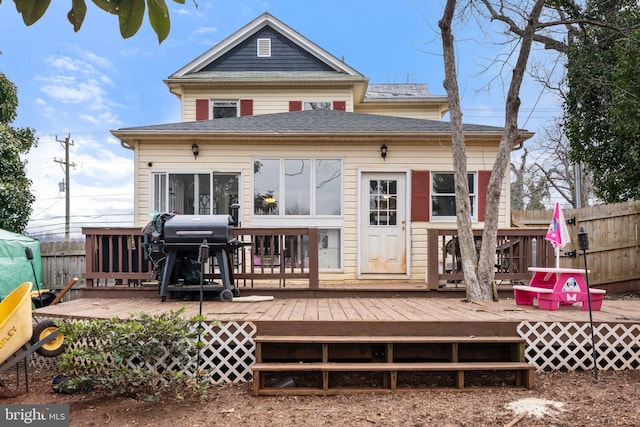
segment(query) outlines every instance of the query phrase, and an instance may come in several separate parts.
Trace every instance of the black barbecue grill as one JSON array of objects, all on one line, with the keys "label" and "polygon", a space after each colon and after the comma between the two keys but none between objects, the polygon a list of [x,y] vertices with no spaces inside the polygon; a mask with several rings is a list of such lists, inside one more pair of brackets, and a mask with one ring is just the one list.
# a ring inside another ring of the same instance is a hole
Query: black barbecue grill
[{"label": "black barbecue grill", "polygon": [[164,243],[166,248],[175,246],[180,247],[187,247],[192,246],[199,247],[205,238],[209,244],[221,244],[225,245],[233,240],[233,231],[232,226],[234,222],[232,217],[228,215],[175,215],[164,223]]},{"label": "black barbecue grill", "polygon": [[[206,282],[202,276],[202,265],[210,258],[215,258],[219,269],[221,285],[207,283],[205,290],[219,292],[219,296],[222,301],[231,301],[234,296],[239,296],[239,290],[235,285],[233,276],[232,259],[233,252],[245,244],[233,237],[233,226],[237,224],[237,210],[234,210],[234,216],[224,215],[180,215],[164,214],[158,217],[154,225],[153,239],[154,243],[150,245],[150,258],[157,264],[155,269],[159,276],[159,289],[162,302],[166,300],[166,291],[186,291],[198,289],[196,285],[202,286]],[[203,247],[206,254],[203,259]]]}]

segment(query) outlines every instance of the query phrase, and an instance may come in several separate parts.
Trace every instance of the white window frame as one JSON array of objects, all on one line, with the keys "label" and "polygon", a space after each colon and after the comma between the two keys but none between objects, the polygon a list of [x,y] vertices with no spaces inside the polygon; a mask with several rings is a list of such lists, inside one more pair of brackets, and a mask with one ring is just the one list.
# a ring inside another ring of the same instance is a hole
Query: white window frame
[{"label": "white window frame", "polygon": [[[333,229],[339,230],[340,234],[340,253],[339,258],[340,268],[320,269],[324,272],[340,272],[344,271],[344,205],[344,159],[339,157],[281,157],[277,158],[265,156],[252,158],[252,171],[255,160],[280,160],[279,173],[278,194],[284,195],[284,161],[294,159],[309,159],[313,166],[313,170],[311,184],[314,192],[311,196],[311,215],[287,215],[280,211],[278,215],[256,215],[253,203],[255,192],[254,182],[255,176],[252,172],[251,181],[251,206],[249,207],[251,214],[251,223],[253,227],[316,227],[320,230]],[[340,208],[340,215],[316,215],[316,197],[315,193],[316,179],[316,173],[315,166],[317,160],[340,160],[340,189],[341,193]]]},{"label": "white window frame", "polygon": [[[344,212],[344,159],[340,158],[308,157],[287,157],[277,158],[262,156],[264,157],[257,157],[252,159],[252,165],[255,161],[262,160],[279,160],[279,177],[277,193],[280,200],[278,202],[283,204],[279,208],[277,214],[267,215],[255,215],[254,198],[255,191],[255,174],[252,174],[252,199],[251,214],[253,219],[276,218],[286,218],[289,220],[297,218],[306,219],[313,219],[313,220],[325,218],[329,219],[338,218],[343,218]],[[284,209],[286,199],[285,184],[285,160],[309,160],[311,167],[310,198],[310,215],[287,215]],[[340,214],[336,215],[320,215],[316,214],[317,209],[316,202],[316,180],[317,176],[316,169],[316,162],[319,160],[335,160],[340,161],[340,187],[341,191],[340,198]]]},{"label": "white window frame", "polygon": [[[226,103],[235,105],[236,113],[234,117],[239,117],[240,113],[240,104],[239,100],[235,99],[210,99],[210,113],[212,119],[216,119],[215,112],[216,104],[221,104]],[[218,107],[224,107],[226,106],[218,105]]]},{"label": "white window frame", "polygon": [[[453,175],[456,173],[452,171],[432,171],[430,178],[431,187],[430,190],[430,198],[429,203],[430,217],[432,221],[451,221],[456,219],[455,215],[451,216],[437,215],[434,214],[433,203],[434,198],[440,196],[444,197],[446,196],[455,198],[455,192],[451,193],[437,193],[435,190],[435,176],[439,174]],[[478,203],[478,172],[468,172],[467,176],[473,176],[473,183],[474,191],[469,193],[469,195],[472,201],[471,206],[471,219],[477,219]]]}]

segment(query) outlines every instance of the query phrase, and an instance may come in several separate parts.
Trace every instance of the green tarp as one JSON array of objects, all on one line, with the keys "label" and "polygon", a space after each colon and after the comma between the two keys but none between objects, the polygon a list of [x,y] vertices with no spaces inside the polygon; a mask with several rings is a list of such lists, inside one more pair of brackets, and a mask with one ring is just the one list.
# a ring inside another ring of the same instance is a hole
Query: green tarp
[{"label": "green tarp", "polygon": [[[0,299],[4,299],[10,292],[26,281],[30,281],[34,283],[33,290],[37,289],[37,284],[41,284],[42,280],[42,264],[41,259],[40,244],[38,240],[25,236],[0,229]],[[25,252],[25,248],[31,248],[33,255],[33,260],[28,260]],[[34,269],[37,279],[37,283],[34,277]]]}]

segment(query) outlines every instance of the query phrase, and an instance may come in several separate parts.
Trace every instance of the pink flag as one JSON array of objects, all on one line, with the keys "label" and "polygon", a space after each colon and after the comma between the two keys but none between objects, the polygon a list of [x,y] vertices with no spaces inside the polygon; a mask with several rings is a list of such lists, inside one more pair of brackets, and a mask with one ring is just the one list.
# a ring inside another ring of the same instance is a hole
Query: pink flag
[{"label": "pink flag", "polygon": [[546,234],[545,239],[551,242],[554,248],[558,249],[563,247],[570,242],[570,236],[567,228],[565,219],[562,211],[558,203],[556,203],[552,221]]}]

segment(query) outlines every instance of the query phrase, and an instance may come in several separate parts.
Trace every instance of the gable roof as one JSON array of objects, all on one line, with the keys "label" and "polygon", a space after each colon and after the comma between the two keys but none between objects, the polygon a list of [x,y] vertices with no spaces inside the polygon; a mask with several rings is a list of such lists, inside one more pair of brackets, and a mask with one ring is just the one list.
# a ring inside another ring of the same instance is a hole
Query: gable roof
[{"label": "gable roof", "polygon": [[[306,55],[308,60],[324,66],[324,70],[348,76],[364,78],[362,74],[300,34],[270,14],[265,12],[213,47],[171,75],[168,80],[172,80],[193,77],[201,72],[214,71],[220,63],[229,61],[230,53],[241,48],[243,44],[256,39],[262,33],[267,33],[275,35],[283,42],[289,41],[291,50],[300,49],[298,53]],[[314,68],[315,72],[321,68]],[[303,69],[299,71],[309,71]]]},{"label": "gable roof", "polygon": [[[355,137],[362,136],[371,138],[392,137],[440,136],[449,137],[451,133],[451,123],[437,120],[418,119],[370,114],[355,113],[330,110],[307,110],[302,111],[208,120],[204,120],[124,128],[112,131],[113,135],[119,138],[124,148],[133,149],[132,142],[144,138],[156,139],[161,138],[186,139],[199,137],[214,138],[269,136],[282,138],[287,136],[296,137]],[[467,135],[492,137],[499,139],[503,131],[501,127],[471,124],[465,124],[462,129]],[[532,135],[529,131],[522,131],[520,143]]]}]

